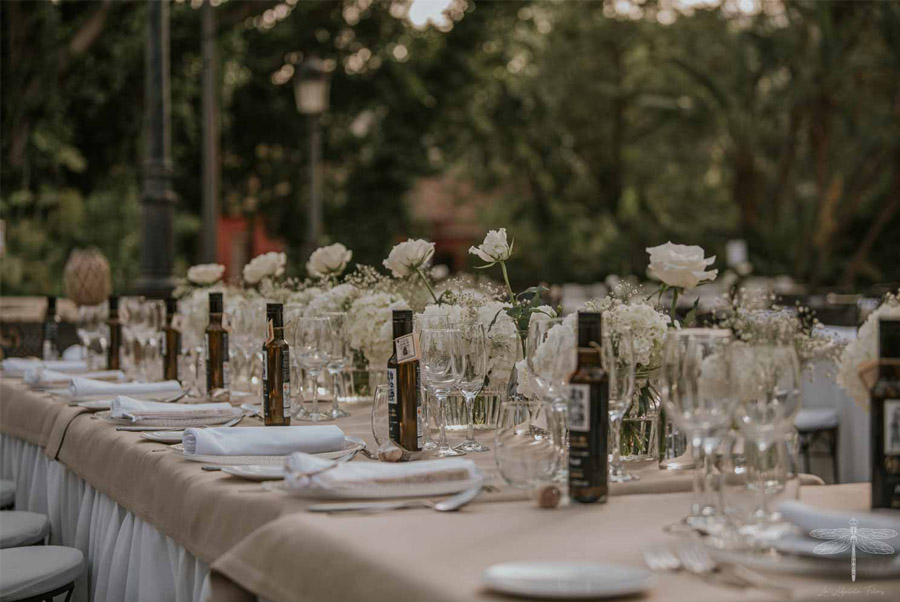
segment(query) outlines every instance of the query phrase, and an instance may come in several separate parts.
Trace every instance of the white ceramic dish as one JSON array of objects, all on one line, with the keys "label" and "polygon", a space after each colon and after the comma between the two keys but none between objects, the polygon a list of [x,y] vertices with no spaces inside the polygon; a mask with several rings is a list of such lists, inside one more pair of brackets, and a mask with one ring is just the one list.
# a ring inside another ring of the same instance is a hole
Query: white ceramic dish
[{"label": "white ceramic dish", "polygon": [[[238,456],[185,454],[183,445],[174,445],[171,449],[187,460],[208,464],[227,465],[268,465],[283,466],[286,456]],[[338,451],[315,454],[316,456],[327,459],[336,459],[352,451],[364,448],[366,443],[357,437],[345,436],[344,448]]]},{"label": "white ceramic dish", "polygon": [[221,471],[247,480],[256,481],[260,481],[283,480],[285,474],[284,469],[281,465],[237,465],[233,466],[223,466]]},{"label": "white ceramic dish", "polygon": [[494,565],[487,568],[483,575],[483,583],[491,590],[510,595],[528,598],[562,599],[607,598],[638,594],[651,589],[654,581],[650,572],[642,568],[624,565],[565,562],[514,562]]},{"label": "white ceramic dish", "polygon": [[448,495],[454,494],[477,486],[483,482],[483,478],[480,474],[477,478],[462,480],[429,483],[394,485],[368,485],[342,488],[320,487],[314,485],[300,489],[288,487],[285,483],[273,483],[265,485],[270,489],[283,492],[289,495],[308,499],[327,500],[342,500],[385,499],[413,497],[426,497]]},{"label": "white ceramic dish", "polygon": [[[813,555],[773,552],[760,554],[709,549],[710,555],[717,560],[734,564],[761,571],[825,577],[829,576],[839,579],[849,579],[851,575],[851,562],[848,556],[837,555],[833,556]],[[900,555],[878,557],[866,554],[857,554],[857,577],[863,579],[878,579],[895,578],[900,576]]]}]

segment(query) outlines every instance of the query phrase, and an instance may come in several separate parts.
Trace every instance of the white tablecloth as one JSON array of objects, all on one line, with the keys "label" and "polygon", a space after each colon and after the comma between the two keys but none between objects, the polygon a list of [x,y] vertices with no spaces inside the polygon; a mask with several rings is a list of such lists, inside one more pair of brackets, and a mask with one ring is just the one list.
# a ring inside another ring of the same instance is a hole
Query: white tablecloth
[{"label": "white tablecloth", "polygon": [[75,589],[74,602],[196,602],[206,599],[209,567],[172,540],[92,487],[61,464],[48,458],[38,446],[0,433],[0,477],[16,482],[16,509],[43,513],[49,516],[51,527],[50,544],[79,548],[87,560],[86,572]]}]

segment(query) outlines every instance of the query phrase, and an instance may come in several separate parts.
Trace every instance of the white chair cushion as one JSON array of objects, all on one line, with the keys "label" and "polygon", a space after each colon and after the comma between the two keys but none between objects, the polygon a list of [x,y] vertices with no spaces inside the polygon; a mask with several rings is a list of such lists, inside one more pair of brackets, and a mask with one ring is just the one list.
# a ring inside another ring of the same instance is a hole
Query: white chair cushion
[{"label": "white chair cushion", "polygon": [[13,505],[15,501],[16,487],[13,481],[2,479],[4,480],[0,480],[0,507],[5,507]]},{"label": "white chair cushion", "polygon": [[41,541],[48,535],[50,527],[48,517],[42,514],[20,511],[1,511],[0,516],[0,549],[32,545]]},{"label": "white chair cushion", "polygon": [[59,546],[30,546],[0,550],[0,601],[11,602],[53,591],[74,581],[81,575],[83,568],[83,556],[81,550]]},{"label": "white chair cushion", "polygon": [[801,409],[798,413],[795,419],[795,425],[799,432],[806,432],[818,430],[831,429],[837,427],[840,421],[837,409],[829,409]]}]

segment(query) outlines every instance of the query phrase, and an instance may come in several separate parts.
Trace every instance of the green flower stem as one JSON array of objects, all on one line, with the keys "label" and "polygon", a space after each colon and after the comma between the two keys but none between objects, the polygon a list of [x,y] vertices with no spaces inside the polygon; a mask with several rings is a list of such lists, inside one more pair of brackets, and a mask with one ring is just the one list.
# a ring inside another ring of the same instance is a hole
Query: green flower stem
[{"label": "green flower stem", "polygon": [[416,267],[415,270],[422,280],[436,304],[441,304],[433,288],[424,273],[422,272],[421,267]]},{"label": "green flower stem", "polygon": [[511,305],[516,305],[516,298],[514,293],[511,287],[510,281],[508,276],[508,272],[504,261],[500,260],[499,263],[500,263],[504,279],[506,285],[510,300]]},{"label": "green flower stem", "polygon": [[677,304],[679,293],[679,289],[674,287],[671,289],[673,292],[673,296],[670,314],[673,322],[673,326],[676,320],[676,316]]}]

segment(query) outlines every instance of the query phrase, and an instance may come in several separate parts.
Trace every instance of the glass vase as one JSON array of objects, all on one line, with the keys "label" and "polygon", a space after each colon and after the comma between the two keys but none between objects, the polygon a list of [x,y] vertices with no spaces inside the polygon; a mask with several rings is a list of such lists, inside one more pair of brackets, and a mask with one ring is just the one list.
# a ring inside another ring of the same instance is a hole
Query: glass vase
[{"label": "glass vase", "polygon": [[620,452],[623,462],[630,465],[639,465],[658,462],[660,446],[660,417],[661,403],[658,389],[655,385],[655,379],[656,373],[641,375],[635,385],[634,400],[631,407],[623,418],[620,448]]}]

